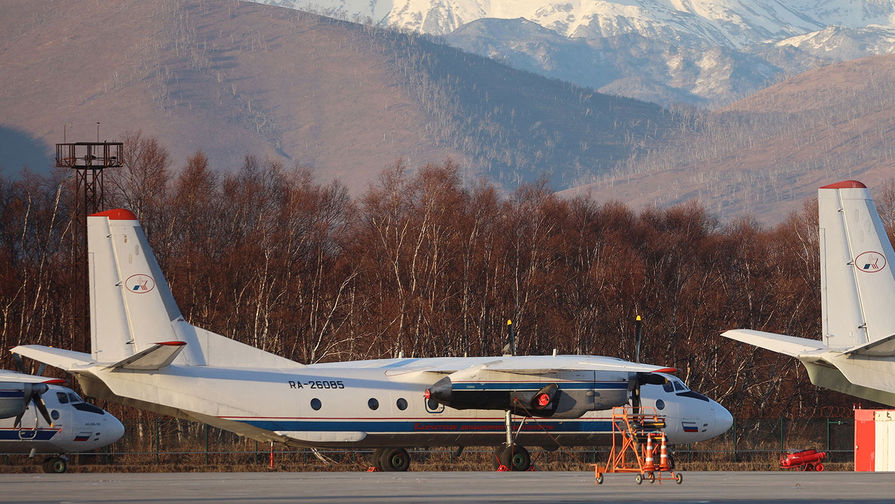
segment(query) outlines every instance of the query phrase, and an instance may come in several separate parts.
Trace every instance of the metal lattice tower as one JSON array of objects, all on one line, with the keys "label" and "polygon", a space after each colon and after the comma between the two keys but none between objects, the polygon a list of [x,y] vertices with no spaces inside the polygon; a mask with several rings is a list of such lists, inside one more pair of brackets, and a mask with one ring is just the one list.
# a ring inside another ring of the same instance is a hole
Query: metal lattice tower
[{"label": "metal lattice tower", "polygon": [[74,223],[73,242],[73,250],[75,289],[72,297],[75,326],[73,335],[75,350],[90,352],[89,312],[86,219],[89,215],[105,210],[104,187],[104,168],[122,167],[122,156],[123,142],[77,142],[56,144],[56,167],[74,170],[76,192],[74,200],[72,219]]}]

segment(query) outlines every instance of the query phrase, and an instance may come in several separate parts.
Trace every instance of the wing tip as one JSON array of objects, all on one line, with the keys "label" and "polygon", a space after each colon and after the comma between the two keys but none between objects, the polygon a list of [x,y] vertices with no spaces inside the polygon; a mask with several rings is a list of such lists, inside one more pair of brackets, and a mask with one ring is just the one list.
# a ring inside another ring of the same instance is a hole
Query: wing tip
[{"label": "wing tip", "polygon": [[846,180],[819,187],[821,189],[866,189],[867,186],[861,182],[856,180]]},{"label": "wing tip", "polygon": [[112,220],[138,220],[134,213],[129,210],[118,208],[120,209],[116,209],[108,210],[96,213],[89,215],[92,217],[106,217]]}]

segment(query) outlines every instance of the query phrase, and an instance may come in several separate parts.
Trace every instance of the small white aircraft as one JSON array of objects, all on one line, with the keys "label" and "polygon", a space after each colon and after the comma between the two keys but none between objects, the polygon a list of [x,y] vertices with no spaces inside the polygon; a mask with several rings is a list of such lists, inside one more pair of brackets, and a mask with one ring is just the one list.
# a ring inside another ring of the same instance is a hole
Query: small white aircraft
[{"label": "small white aircraft", "polygon": [[374,465],[385,471],[406,471],[410,461],[405,446],[435,446],[498,445],[497,460],[518,471],[530,467],[530,456],[521,443],[554,448],[560,445],[590,445],[611,442],[611,408],[627,404],[631,396],[644,407],[653,407],[666,416],[669,443],[690,443],[723,434],[732,424],[732,415],[716,402],[687,388],[680,380],[665,373],[671,369],[612,358],[574,355],[559,356],[402,358],[303,365],[188,324],[183,318],[137,220],[133,213],[119,209],[88,216],[91,329],[91,355],[41,346],[18,346],[15,352],[74,374],[88,395],[201,422],[258,440],[281,442],[291,446],[375,448]]},{"label": "small white aircraft", "polygon": [[848,180],[821,187],[818,193],[822,325],[822,341],[745,329],[728,330],[722,336],[797,358],[805,366],[812,384],[895,407],[895,272],[895,253],[867,187],[859,181]]},{"label": "small white aircraft", "polygon": [[120,421],[108,412],[84,401],[71,389],[59,385],[65,381],[9,371],[0,370],[0,453],[30,453],[32,457],[35,453],[53,454],[43,462],[43,469],[47,472],[63,473],[68,468],[66,453],[87,451],[103,447],[121,438],[125,430]]}]

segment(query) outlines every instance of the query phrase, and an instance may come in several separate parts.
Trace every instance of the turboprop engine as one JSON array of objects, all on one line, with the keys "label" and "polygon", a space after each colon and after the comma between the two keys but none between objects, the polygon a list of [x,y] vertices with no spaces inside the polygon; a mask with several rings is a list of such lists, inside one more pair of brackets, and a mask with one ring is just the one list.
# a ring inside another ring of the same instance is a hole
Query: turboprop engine
[{"label": "turboprop engine", "polygon": [[455,409],[511,410],[515,415],[536,417],[577,418],[589,411],[607,409],[629,403],[630,391],[644,379],[638,376],[643,373],[591,371],[558,371],[547,373],[528,374],[523,371],[512,372],[491,370],[484,367],[478,367],[458,371],[442,378],[425,391],[428,398]]},{"label": "turboprop engine", "polygon": [[4,384],[3,394],[0,394],[0,418],[16,417],[14,424],[16,428],[21,424],[21,420],[29,403],[33,403],[40,413],[46,420],[49,425],[53,423],[41,397],[49,388],[47,384],[43,383],[22,383],[20,384]]}]

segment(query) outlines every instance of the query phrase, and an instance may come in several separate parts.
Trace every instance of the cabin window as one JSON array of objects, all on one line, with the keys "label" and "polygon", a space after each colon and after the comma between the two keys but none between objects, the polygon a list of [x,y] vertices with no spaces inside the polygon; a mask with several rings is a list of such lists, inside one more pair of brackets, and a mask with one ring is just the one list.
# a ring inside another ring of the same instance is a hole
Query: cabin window
[{"label": "cabin window", "polygon": [[60,413],[56,410],[55,409],[51,411],[50,415],[53,420],[58,420],[60,416]]},{"label": "cabin window", "polygon": [[375,398],[370,398],[368,401],[368,407],[372,410],[377,410],[379,406],[379,401]]},{"label": "cabin window", "polygon": [[321,401],[317,398],[313,398],[310,402],[312,409],[316,410],[320,410],[322,406],[322,405]]},{"label": "cabin window", "polygon": [[656,406],[657,410],[663,410],[665,407],[665,403],[662,399],[658,399],[656,402]]},{"label": "cabin window", "polygon": [[404,410],[408,407],[408,403],[406,399],[402,398],[398,398],[396,402],[396,405],[398,409],[403,411]]},{"label": "cabin window", "polygon": [[69,401],[68,397],[65,393],[61,392],[57,392],[56,394],[58,400],[60,404],[67,404]]},{"label": "cabin window", "polygon": [[437,400],[433,398],[429,398],[427,401],[427,405],[429,410],[435,411],[439,409],[440,405],[440,404]]}]

